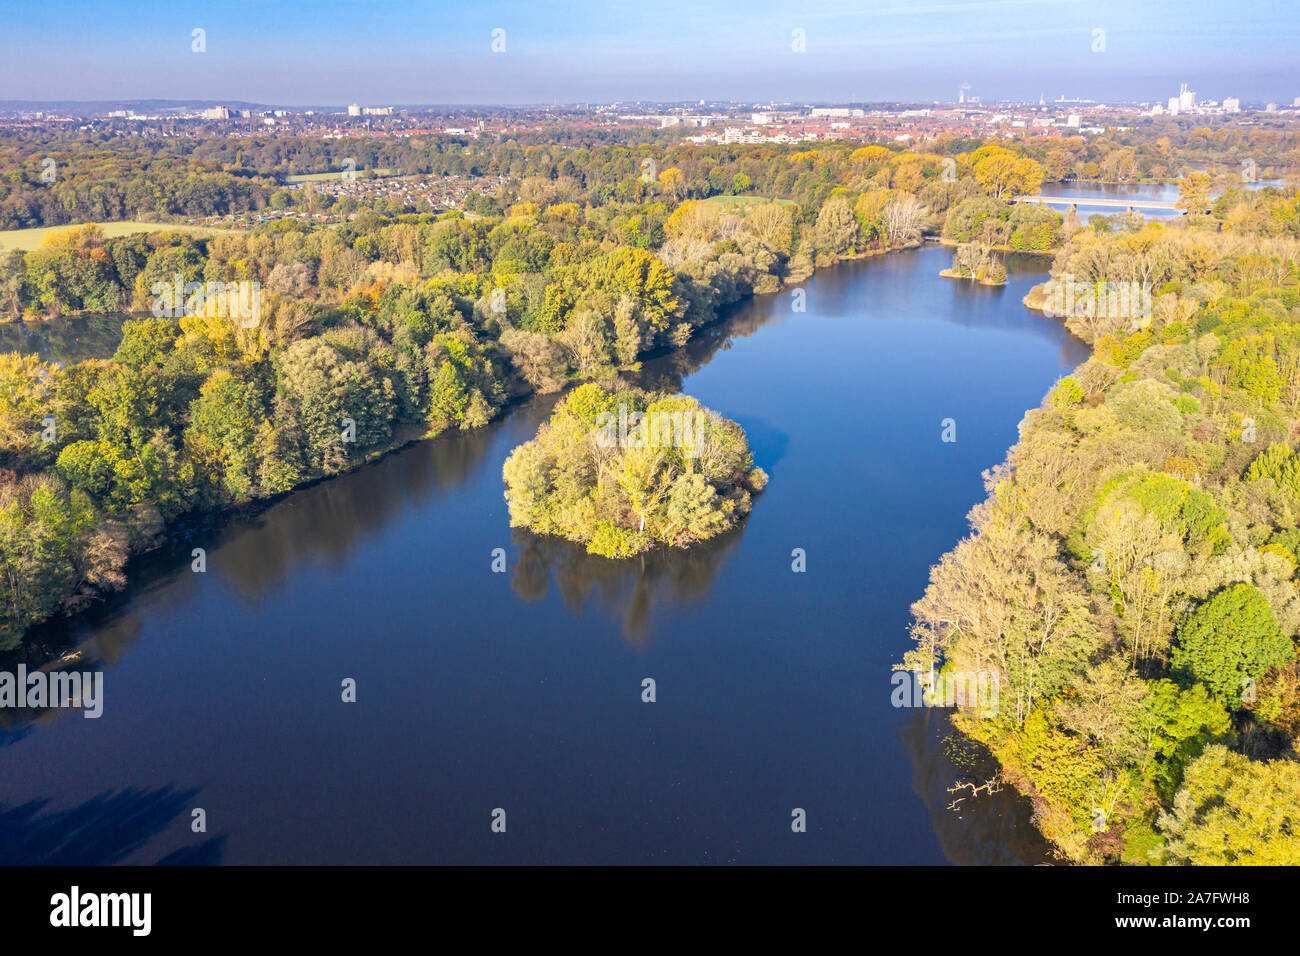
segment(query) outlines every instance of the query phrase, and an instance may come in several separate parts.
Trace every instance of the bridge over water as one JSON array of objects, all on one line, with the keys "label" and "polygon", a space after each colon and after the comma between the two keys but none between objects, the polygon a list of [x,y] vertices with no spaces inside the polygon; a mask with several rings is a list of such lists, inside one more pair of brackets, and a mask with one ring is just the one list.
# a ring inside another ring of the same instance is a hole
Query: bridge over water
[{"label": "bridge over water", "polygon": [[[1034,195],[1017,197],[1017,202],[1077,209],[1081,205],[1089,207],[1104,207],[1124,209],[1130,212],[1147,210],[1154,211],[1172,211],[1177,209],[1176,202],[1144,199],[1124,199],[1071,197]],[[1184,210],[1179,210],[1180,214],[1185,214]]]}]

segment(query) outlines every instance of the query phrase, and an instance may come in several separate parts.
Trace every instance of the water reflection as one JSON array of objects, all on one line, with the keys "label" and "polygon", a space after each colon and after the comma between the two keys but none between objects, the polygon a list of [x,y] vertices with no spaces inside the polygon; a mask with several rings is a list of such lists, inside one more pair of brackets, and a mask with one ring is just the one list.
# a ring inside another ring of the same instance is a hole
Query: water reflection
[{"label": "water reflection", "polygon": [[697,330],[684,348],[644,361],[640,370],[624,375],[623,379],[630,384],[643,389],[677,392],[682,390],[684,380],[711,362],[718,353],[730,349],[735,340],[749,337],[766,325],[778,320],[782,313],[778,305],[788,293],[755,297],[727,310],[719,321]]},{"label": "water reflection", "polygon": [[651,611],[671,604],[678,606],[703,603],[712,590],[719,568],[743,535],[745,524],[688,550],[661,549],[627,560],[615,561],[587,553],[584,547],[554,536],[540,536],[518,528],[511,533],[517,552],[511,582],[513,592],[527,603],[543,599],[553,583],[567,610],[578,617],[593,603],[613,613],[621,621],[623,637],[633,646],[644,647],[648,640]]},{"label": "water reflection", "polygon": [[17,321],[0,324],[0,352],[16,352],[36,355],[46,361],[70,364],[89,359],[109,358],[115,353],[121,338],[122,323],[132,316],[122,313],[107,313],[55,318],[34,322]]},{"label": "water reflection", "polygon": [[1054,860],[1049,845],[1032,823],[1032,803],[1005,784],[998,792],[970,796],[969,792],[952,792],[961,784],[983,785],[997,774],[997,765],[991,754],[979,744],[954,731],[944,710],[919,707],[900,734],[913,759],[912,789],[925,803],[946,857],[958,865],[1033,865]]}]

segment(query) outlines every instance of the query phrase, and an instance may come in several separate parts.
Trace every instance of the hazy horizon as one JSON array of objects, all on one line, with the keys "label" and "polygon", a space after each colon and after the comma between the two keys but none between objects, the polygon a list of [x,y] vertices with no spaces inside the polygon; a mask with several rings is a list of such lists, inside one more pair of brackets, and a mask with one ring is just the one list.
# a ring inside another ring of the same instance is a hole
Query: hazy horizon
[{"label": "hazy horizon", "polygon": [[[51,0],[38,6],[10,6],[0,60],[0,101],[223,100],[291,106],[370,104],[382,105],[513,106],[592,102],[913,102],[952,101],[963,84],[984,101],[1073,98],[1134,102],[1164,100],[1184,81],[1204,99],[1289,103],[1300,91],[1295,59],[1300,47],[1300,8],[1278,0],[1252,4],[1046,0],[849,3],[821,0],[796,7],[765,0],[703,8],[678,1],[623,7],[584,0],[558,9],[513,2],[488,2],[458,11],[453,5],[395,0],[367,5],[330,0],[291,0],[268,9],[225,0],[199,5],[143,0],[130,6],[98,0]],[[49,70],[61,59],[76,63],[77,70]],[[194,52],[194,30],[203,30],[203,52]]]}]

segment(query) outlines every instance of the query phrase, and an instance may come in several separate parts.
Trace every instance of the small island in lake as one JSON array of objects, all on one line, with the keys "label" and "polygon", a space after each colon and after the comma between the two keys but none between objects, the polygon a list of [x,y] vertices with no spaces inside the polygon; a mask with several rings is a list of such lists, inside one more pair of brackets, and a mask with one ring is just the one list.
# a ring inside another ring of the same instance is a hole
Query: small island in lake
[{"label": "small island in lake", "polygon": [[743,428],[689,397],[630,388],[610,391],[591,383],[578,387],[560,403],[534,439],[515,448],[502,469],[512,525],[586,544],[589,553],[623,559],[662,545],[686,548],[732,529],[751,511],[752,496],[766,486],[767,474],[755,466]]}]

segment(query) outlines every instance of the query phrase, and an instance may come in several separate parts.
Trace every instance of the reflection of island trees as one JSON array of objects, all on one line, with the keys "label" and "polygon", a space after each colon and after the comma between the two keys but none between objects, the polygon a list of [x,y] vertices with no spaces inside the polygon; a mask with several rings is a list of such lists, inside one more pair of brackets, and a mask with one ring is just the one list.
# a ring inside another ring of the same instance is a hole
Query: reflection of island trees
[{"label": "reflection of island trees", "polygon": [[[1030,801],[1008,786],[993,793],[984,792],[972,797],[969,789],[957,794],[948,789],[964,783],[982,785],[998,773],[997,763],[984,747],[953,730],[944,711],[922,706],[916,710],[901,732],[901,738],[913,757],[913,790],[920,796],[929,811],[940,845],[947,858],[958,865],[1031,865],[1054,860],[1049,846],[1031,821],[1032,809]],[[965,797],[956,809],[948,809],[957,797]]]},{"label": "reflection of island trees", "polygon": [[[121,863],[170,826],[184,826],[189,833],[188,816],[198,789],[181,790],[167,787],[146,790],[131,789],[101,794],[67,810],[48,811],[46,801],[34,801],[11,807],[0,806],[0,865],[104,865]],[[211,836],[191,847],[173,852],[157,862],[170,865],[219,863],[226,836]]]},{"label": "reflection of island trees", "polygon": [[532,602],[545,597],[553,581],[568,611],[578,616],[593,603],[618,615],[622,622],[624,636],[634,645],[644,645],[648,637],[650,616],[654,608],[669,603],[694,603],[707,598],[725,555],[735,547],[743,533],[743,526],[688,549],[658,549],[630,559],[614,560],[587,553],[584,547],[557,537],[541,536],[517,529],[511,533],[518,556],[512,568],[512,589],[521,599]]}]

